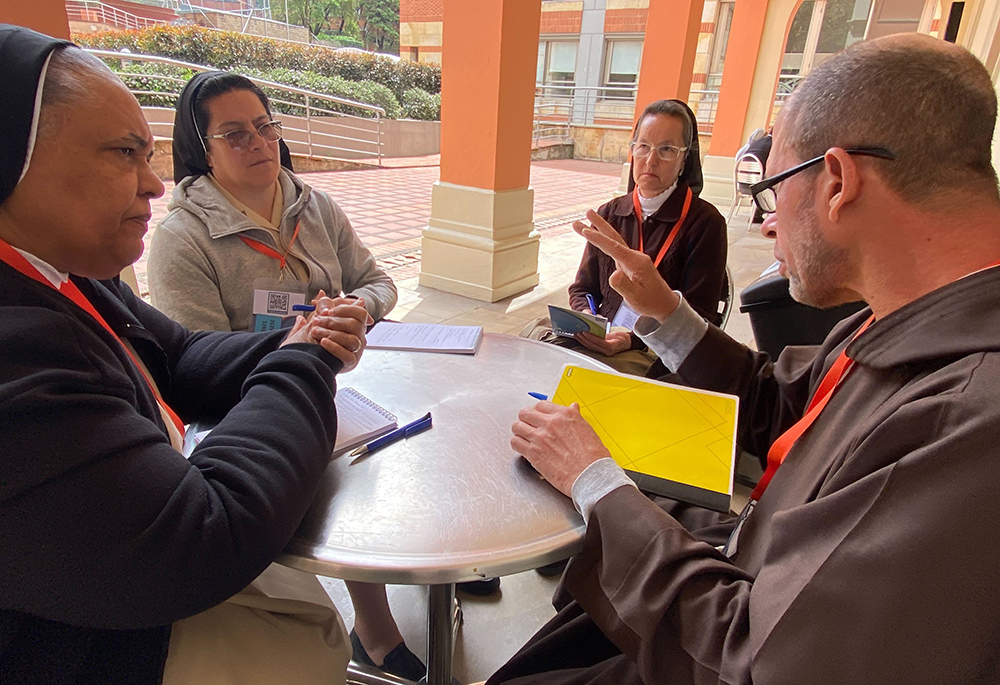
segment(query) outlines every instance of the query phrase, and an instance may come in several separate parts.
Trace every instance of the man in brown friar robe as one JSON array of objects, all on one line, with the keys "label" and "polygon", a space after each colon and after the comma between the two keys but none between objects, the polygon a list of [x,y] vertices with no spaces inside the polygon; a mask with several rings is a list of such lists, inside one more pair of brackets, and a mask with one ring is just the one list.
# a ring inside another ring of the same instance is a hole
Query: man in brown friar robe
[{"label": "man in brown friar robe", "polygon": [[819,348],[790,348],[773,363],[706,324],[654,274],[648,259],[622,245],[595,214],[578,231],[618,261],[612,284],[640,314],[639,334],[686,384],[740,395],[739,439],[744,448],[769,455],[770,468],[740,526],[700,532],[694,510],[665,512],[633,488],[576,409],[543,403],[521,412],[510,444],[578,506],[588,523],[584,547],[565,572],[556,617],[491,678],[489,683],[670,683],[845,684],[1000,683],[1000,537],[996,513],[1000,494],[1000,203],[991,154],[997,99],[988,73],[969,52],[943,41],[912,34],[855,44],[814,70],[780,112],[765,180],[753,188],[756,202],[768,215],[764,225],[796,299],[821,308],[863,298],[871,308],[842,323]]}]

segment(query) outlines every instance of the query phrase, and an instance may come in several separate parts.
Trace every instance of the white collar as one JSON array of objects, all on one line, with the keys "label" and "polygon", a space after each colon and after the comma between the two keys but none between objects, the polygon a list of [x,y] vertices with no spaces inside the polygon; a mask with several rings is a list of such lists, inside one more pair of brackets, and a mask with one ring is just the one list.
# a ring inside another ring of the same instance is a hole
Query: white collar
[{"label": "white collar", "polygon": [[642,208],[643,218],[647,218],[659,210],[677,187],[678,183],[676,180],[670,187],[658,195],[651,198],[646,198],[639,194],[638,195],[641,208]]},{"label": "white collar", "polygon": [[68,273],[60,272],[51,265],[30,253],[15,247],[14,249],[19,253],[30,263],[58,290],[62,284],[68,280]]}]

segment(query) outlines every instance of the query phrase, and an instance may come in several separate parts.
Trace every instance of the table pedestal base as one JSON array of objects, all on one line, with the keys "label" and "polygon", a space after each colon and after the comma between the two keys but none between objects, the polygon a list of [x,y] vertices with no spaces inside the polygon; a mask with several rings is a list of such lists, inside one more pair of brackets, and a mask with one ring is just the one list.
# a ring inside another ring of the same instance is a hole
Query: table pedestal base
[{"label": "table pedestal base", "polygon": [[450,685],[452,677],[452,665],[454,645],[462,618],[461,604],[455,599],[455,584],[428,585],[428,622],[426,662],[428,669],[427,676],[420,682],[429,685]]}]

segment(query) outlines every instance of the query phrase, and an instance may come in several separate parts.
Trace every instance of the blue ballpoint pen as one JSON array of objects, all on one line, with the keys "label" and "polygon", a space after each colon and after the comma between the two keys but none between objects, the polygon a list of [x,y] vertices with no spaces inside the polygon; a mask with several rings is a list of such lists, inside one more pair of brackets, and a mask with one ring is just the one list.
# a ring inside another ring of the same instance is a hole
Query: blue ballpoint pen
[{"label": "blue ballpoint pen", "polygon": [[593,296],[588,293],[585,296],[589,306],[592,315],[597,315],[597,310]]},{"label": "blue ballpoint pen", "polygon": [[534,392],[529,391],[528,394],[533,398],[542,401],[548,400],[548,396],[544,394],[540,393]]},{"label": "blue ballpoint pen", "polygon": [[354,457],[370,454],[379,449],[400,440],[403,440],[432,427],[432,418],[429,411],[426,415],[404,426],[400,427],[385,435],[371,442],[352,451],[349,456]]}]

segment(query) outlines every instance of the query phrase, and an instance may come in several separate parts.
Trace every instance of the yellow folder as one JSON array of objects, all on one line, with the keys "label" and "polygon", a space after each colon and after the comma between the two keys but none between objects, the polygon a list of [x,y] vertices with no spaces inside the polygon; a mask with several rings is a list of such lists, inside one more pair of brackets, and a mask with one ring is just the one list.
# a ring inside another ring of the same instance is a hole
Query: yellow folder
[{"label": "yellow folder", "polygon": [[739,399],[734,396],[672,385],[633,376],[566,365],[551,401],[566,406],[578,402],[583,417],[594,429],[617,463],[622,466],[643,490],[724,512],[729,512],[736,456],[735,441]]}]

